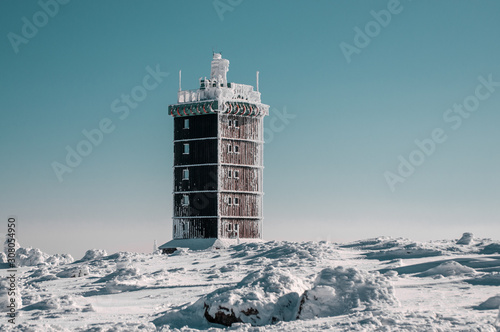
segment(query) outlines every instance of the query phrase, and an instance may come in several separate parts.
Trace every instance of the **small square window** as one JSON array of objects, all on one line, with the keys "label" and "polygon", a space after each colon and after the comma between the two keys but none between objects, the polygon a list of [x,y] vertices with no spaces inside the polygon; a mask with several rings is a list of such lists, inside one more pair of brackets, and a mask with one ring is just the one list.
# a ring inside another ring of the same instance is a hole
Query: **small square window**
[{"label": "small square window", "polygon": [[231,178],[232,176],[232,170],[228,170],[228,178]]},{"label": "small square window", "polygon": [[235,153],[239,153],[239,146],[235,145],[234,147],[234,151]]},{"label": "small square window", "polygon": [[239,198],[235,197],[234,200],[234,205],[239,205]]},{"label": "small square window", "polygon": [[239,171],[236,171],[235,169],[234,174],[234,178],[239,178]]},{"label": "small square window", "polygon": [[228,153],[232,153],[232,147],[229,143],[228,146]]},{"label": "small square window", "polygon": [[189,204],[189,196],[187,195],[183,195],[182,200],[181,202],[182,206],[188,206]]},{"label": "small square window", "polygon": [[230,197],[228,197],[228,205],[232,205],[232,198]]},{"label": "small square window", "polygon": [[189,180],[189,169],[183,169],[182,175],[182,179],[185,180]]},{"label": "small square window", "polygon": [[183,129],[189,129],[189,119],[184,119],[184,125]]},{"label": "small square window", "polygon": [[190,149],[189,144],[190,143],[185,143],[184,145],[183,154],[189,154]]}]

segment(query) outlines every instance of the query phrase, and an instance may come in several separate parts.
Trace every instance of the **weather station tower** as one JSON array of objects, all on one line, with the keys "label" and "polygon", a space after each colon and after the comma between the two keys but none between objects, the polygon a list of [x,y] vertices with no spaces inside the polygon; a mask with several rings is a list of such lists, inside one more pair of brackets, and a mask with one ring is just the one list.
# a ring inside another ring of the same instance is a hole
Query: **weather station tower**
[{"label": "weather station tower", "polygon": [[263,131],[264,116],[269,114],[269,106],[261,103],[261,95],[259,91],[259,73],[257,72],[256,92],[253,86],[228,82],[229,61],[222,58],[221,53],[213,53],[210,78],[200,78],[200,87],[195,90],[181,90],[181,72],[179,72],[179,87],[177,104],[169,105],[168,111],[174,120],[173,210],[173,239],[159,247],[163,253],[172,253],[178,248],[187,248],[198,250],[214,247],[218,248],[242,242],[262,240],[263,209]]}]

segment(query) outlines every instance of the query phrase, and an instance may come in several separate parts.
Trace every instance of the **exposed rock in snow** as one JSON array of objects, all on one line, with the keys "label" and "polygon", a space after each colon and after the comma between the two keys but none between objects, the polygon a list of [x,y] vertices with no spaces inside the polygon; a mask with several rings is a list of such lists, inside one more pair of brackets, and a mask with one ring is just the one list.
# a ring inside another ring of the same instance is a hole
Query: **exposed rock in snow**
[{"label": "exposed rock in snow", "polygon": [[462,245],[469,245],[472,243],[473,239],[473,234],[468,232],[464,233],[463,233],[462,237],[455,243]]},{"label": "exposed rock in snow", "polygon": [[5,253],[4,252],[0,252],[0,263],[7,263],[7,257]]},{"label": "exposed rock in snow", "polygon": [[343,267],[338,267],[334,269],[328,268],[321,271],[316,279],[314,288],[305,292],[301,298],[300,308],[297,316],[302,319],[312,319],[318,317],[322,317],[342,315],[348,312],[353,308],[357,308],[363,305],[369,308],[376,307],[387,304],[394,305],[398,304],[392,285],[387,278],[377,273],[371,273],[363,272],[353,268],[344,269]]},{"label": "exposed rock in snow", "polygon": [[422,277],[436,276],[440,275],[445,277],[462,275],[469,274],[474,274],[477,272],[472,268],[462,265],[455,261],[448,261],[436,266],[438,267],[431,268],[415,276]]},{"label": "exposed rock in snow", "polygon": [[229,326],[235,323],[246,323],[256,326],[266,325],[280,321],[289,321],[295,319],[299,303],[299,296],[307,288],[301,279],[294,276],[287,270],[270,267],[249,274],[234,286],[221,288],[201,298],[185,310],[180,312],[169,313],[153,322],[157,325],[168,324],[185,320],[179,326],[186,325],[201,324],[193,320],[203,320],[203,316],[209,322]]},{"label": "exposed rock in snow", "polygon": [[317,277],[313,289],[306,291],[306,283],[286,270],[271,267],[251,273],[236,285],[219,289],[203,297],[192,305],[181,311],[169,313],[155,321],[156,325],[170,324],[174,322],[179,326],[201,324],[196,318],[202,321],[203,317],[209,322],[229,326],[238,323],[245,323],[255,326],[260,326],[298,319],[308,319],[346,314],[352,309],[362,307],[370,309],[379,308],[388,305],[397,305],[398,301],[394,295],[393,287],[387,278],[377,273],[363,272],[353,268],[338,267],[334,269],[328,268],[321,271]]},{"label": "exposed rock in snow", "polygon": [[234,287],[220,289],[209,294],[196,303],[199,305],[203,302],[204,313],[204,317],[210,322],[216,323],[228,326],[236,322],[243,322],[258,326],[265,325],[279,321],[288,321],[294,319],[298,304],[300,294],[304,291],[306,287],[300,279],[292,275],[289,271],[271,267],[261,271],[257,271],[249,274]]}]

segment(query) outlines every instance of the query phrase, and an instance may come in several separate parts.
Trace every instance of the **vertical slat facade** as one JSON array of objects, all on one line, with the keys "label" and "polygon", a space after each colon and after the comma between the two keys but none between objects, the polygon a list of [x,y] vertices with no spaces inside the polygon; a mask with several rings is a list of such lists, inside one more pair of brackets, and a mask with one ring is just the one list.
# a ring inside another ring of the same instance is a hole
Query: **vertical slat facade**
[{"label": "vertical slat facade", "polygon": [[262,181],[263,170],[262,168],[222,165],[220,170],[221,174],[221,191],[242,191],[263,192]]},{"label": "vertical slat facade", "polygon": [[174,219],[173,224],[173,238],[176,239],[203,238],[213,238],[217,237],[217,218],[201,218],[197,219],[195,218],[185,219],[179,218],[181,219]]},{"label": "vertical slat facade", "polygon": [[262,117],[250,117],[222,114],[219,123],[220,149],[219,156],[221,167],[219,172],[220,185],[219,212],[221,219],[219,234],[224,238],[261,238],[262,206],[263,190],[262,186],[263,166],[263,152]]},{"label": "vertical slat facade", "polygon": [[262,127],[263,117],[217,114],[176,117],[174,121],[174,183],[173,188],[174,212],[173,233],[175,239],[220,237],[218,238],[261,238],[262,209],[263,191],[262,185],[263,171],[263,134]]}]

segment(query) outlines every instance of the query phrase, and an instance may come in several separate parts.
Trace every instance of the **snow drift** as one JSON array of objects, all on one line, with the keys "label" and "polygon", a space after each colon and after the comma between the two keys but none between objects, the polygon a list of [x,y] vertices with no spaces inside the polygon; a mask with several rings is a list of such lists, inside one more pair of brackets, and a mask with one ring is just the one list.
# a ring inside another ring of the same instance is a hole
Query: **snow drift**
[{"label": "snow drift", "polygon": [[19,248],[16,252],[16,265],[21,266],[29,266],[48,265],[55,266],[63,264],[68,264],[73,262],[74,260],[72,256],[68,254],[59,254],[51,255],[43,252],[37,248]]},{"label": "snow drift", "polygon": [[467,233],[463,233],[462,237],[456,242],[457,244],[462,245],[469,245],[472,243],[473,239],[473,234],[469,232],[465,232]]},{"label": "snow drift", "polygon": [[496,295],[487,299],[487,300],[478,305],[479,306],[474,307],[474,309],[479,310],[493,310],[500,309],[500,295]]},{"label": "snow drift", "polygon": [[191,327],[201,327],[207,322],[228,326],[238,323],[245,323],[254,326],[262,326],[284,321],[341,315],[349,312],[353,309],[363,307],[368,310],[387,305],[394,305],[398,304],[392,285],[387,278],[377,273],[370,273],[351,268],[345,269],[341,267],[324,269],[317,276],[312,289],[306,291],[308,282],[293,275],[289,270],[271,267],[250,273],[234,286],[221,288],[202,297],[192,305],[180,311],[168,313],[154,321],[155,325],[159,326],[167,324],[173,327],[181,327],[187,325]]},{"label": "snow drift", "polygon": [[455,276],[471,274],[475,274],[476,272],[474,269],[466,266],[464,266],[457,262],[452,260],[453,261],[448,261],[441,264],[436,267],[427,270],[422,273],[415,275],[419,277],[440,276],[447,277],[451,276]]},{"label": "snow drift", "polygon": [[298,314],[298,317],[302,319],[311,319],[319,317],[324,317],[341,315],[347,313],[352,309],[364,306],[371,309],[385,305],[397,305],[398,302],[394,294],[394,290],[392,285],[387,278],[377,273],[369,273],[352,268],[346,269],[342,267],[338,267],[334,269],[328,268],[321,271],[316,279],[314,288],[305,292],[302,296]]},{"label": "snow drift", "polygon": [[107,252],[105,250],[97,249],[89,249],[91,250],[87,250],[84,256],[80,261],[88,261],[102,258],[103,257],[107,256]]}]

